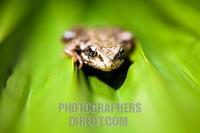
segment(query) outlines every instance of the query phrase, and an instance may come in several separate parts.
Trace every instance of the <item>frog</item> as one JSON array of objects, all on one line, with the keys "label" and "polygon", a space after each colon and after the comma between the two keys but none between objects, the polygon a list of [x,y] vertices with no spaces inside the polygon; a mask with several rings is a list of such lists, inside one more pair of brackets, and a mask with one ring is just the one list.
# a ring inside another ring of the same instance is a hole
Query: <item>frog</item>
[{"label": "frog", "polygon": [[77,64],[78,69],[80,69],[85,65],[105,72],[109,72],[116,69],[120,67],[125,60],[128,59],[133,50],[135,45],[135,41],[134,37],[132,33],[128,31],[118,27],[103,27],[90,28],[77,27],[64,31],[63,35],[62,40],[64,44],[64,53],[69,56],[73,58],[73,62]]}]

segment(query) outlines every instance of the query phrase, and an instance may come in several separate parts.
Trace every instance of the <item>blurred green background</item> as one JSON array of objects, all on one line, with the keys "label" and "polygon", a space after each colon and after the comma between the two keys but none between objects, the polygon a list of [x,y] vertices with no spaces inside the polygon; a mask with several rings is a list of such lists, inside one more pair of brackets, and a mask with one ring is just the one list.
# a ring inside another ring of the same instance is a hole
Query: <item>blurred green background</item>
[{"label": "blurred green background", "polygon": [[[200,16],[199,0],[109,0],[2,0],[0,2],[0,132],[5,133],[12,132],[16,133],[57,132],[102,132],[106,133],[117,132],[154,133],[200,133],[200,128],[199,124],[200,118]],[[128,70],[126,80],[117,91],[94,76],[87,76],[81,71],[76,71],[71,60],[63,55],[63,46],[60,39],[64,30],[77,25],[90,27],[97,26],[120,26],[132,32],[137,39],[137,47],[131,57],[134,62]],[[129,122],[127,127],[71,127],[67,124],[67,120],[70,114],[66,113],[60,113],[57,105],[61,102],[76,102],[81,102],[140,102],[142,105],[142,113],[137,113],[95,114],[90,114],[94,116],[103,115],[128,116]]]}]

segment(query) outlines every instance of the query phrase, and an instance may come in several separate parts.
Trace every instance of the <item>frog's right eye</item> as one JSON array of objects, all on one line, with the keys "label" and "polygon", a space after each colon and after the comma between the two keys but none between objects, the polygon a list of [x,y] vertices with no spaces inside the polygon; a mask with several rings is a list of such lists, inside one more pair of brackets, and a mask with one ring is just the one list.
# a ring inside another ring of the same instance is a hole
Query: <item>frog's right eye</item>
[{"label": "frog's right eye", "polygon": [[86,48],[85,53],[89,58],[93,58],[97,56],[98,54],[96,51],[92,50],[92,48],[90,46]]}]

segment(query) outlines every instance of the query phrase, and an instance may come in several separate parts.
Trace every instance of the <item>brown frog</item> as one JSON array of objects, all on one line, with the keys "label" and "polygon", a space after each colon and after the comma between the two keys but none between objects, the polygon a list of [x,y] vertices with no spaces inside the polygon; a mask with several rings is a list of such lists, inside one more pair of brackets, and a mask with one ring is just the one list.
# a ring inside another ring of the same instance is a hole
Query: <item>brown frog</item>
[{"label": "brown frog", "polygon": [[65,31],[63,37],[63,41],[65,45],[64,51],[65,53],[73,58],[74,62],[78,62],[78,68],[82,68],[84,64],[86,64],[94,68],[99,69],[103,71],[111,71],[118,68],[124,62],[125,58],[128,58],[134,47],[134,40],[133,36],[130,32],[123,30],[120,28],[95,28],[91,29],[87,28],[82,28],[78,27],[80,28],[76,28],[69,30]]}]

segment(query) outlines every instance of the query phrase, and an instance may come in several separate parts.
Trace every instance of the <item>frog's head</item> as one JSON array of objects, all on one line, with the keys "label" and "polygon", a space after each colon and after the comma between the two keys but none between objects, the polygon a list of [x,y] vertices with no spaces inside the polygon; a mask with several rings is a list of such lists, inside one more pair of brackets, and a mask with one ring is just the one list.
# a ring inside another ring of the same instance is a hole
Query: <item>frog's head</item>
[{"label": "frog's head", "polygon": [[112,45],[109,47],[108,47],[109,45],[108,44],[104,45],[100,45],[92,44],[93,45],[88,45],[83,51],[81,54],[82,57],[85,64],[89,64],[88,65],[101,70],[104,71],[110,71],[116,69],[123,63],[125,56],[125,51],[122,45],[118,44]]}]

